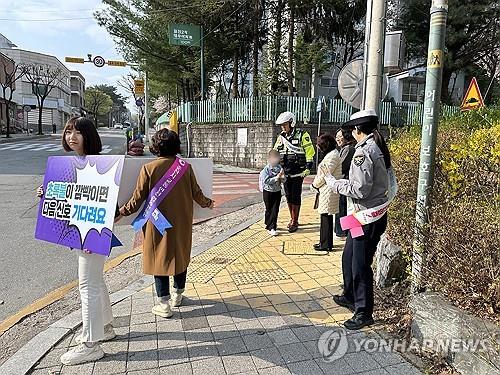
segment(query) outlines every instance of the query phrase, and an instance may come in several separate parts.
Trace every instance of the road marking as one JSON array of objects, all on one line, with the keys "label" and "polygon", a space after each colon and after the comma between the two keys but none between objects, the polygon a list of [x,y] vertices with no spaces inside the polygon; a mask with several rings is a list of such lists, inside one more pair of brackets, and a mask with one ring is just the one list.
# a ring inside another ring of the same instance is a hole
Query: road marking
[{"label": "road marking", "polygon": [[63,149],[63,146],[61,145],[58,146],[52,149],[49,149],[46,151],[51,152],[55,152],[59,151]]},{"label": "road marking", "polygon": [[27,144],[21,145],[21,146],[14,149],[13,150],[13,151],[17,151],[29,149],[29,148],[38,146],[39,144],[40,146],[40,143],[37,143],[33,144]]},{"label": "road marking", "polygon": [[101,153],[106,154],[112,151],[112,148],[108,145],[104,145],[102,148],[102,149]]},{"label": "road marking", "polygon": [[19,146],[20,145],[16,143],[14,144],[9,144],[5,146],[0,146],[0,150],[6,150],[14,148]]},{"label": "road marking", "polygon": [[254,194],[259,192],[257,188],[253,189],[241,190],[231,190],[219,191],[215,191],[214,190],[213,195],[237,195]]},{"label": "road marking", "polygon": [[[21,320],[29,315],[30,315],[61,299],[72,289],[78,285],[78,281],[75,280],[53,291],[17,312],[0,323],[0,335],[1,335],[12,327]],[[141,249],[135,248],[105,263],[104,270],[106,272],[116,267],[126,260],[141,253]]]},{"label": "road marking", "polygon": [[47,148],[51,148],[52,147],[57,146],[57,144],[45,144],[33,149],[29,150],[32,151],[41,151]]},{"label": "road marking", "polygon": [[[226,184],[214,183],[213,186],[215,188],[231,188],[229,189],[239,188],[243,187],[242,184]],[[251,186],[247,186],[245,187],[249,187]]]}]

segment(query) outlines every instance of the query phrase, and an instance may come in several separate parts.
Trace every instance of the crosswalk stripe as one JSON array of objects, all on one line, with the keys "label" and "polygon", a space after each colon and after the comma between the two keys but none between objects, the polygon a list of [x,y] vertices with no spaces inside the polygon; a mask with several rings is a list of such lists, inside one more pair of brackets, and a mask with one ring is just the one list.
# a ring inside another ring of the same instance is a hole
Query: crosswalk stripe
[{"label": "crosswalk stripe", "polygon": [[12,144],[8,144],[4,146],[0,146],[0,150],[14,149],[15,148],[26,144],[12,143]]},{"label": "crosswalk stripe", "polygon": [[258,190],[256,187],[255,189],[239,190],[231,190],[215,191],[214,190],[213,195],[236,195],[253,194],[259,191]]},{"label": "crosswalk stripe", "polygon": [[[239,188],[243,187],[241,184],[221,184],[215,183],[213,184],[214,188],[230,188],[234,189],[235,188]],[[246,187],[252,187],[248,185],[244,187]]]},{"label": "crosswalk stripe", "polygon": [[28,151],[41,151],[46,149],[49,148],[57,146],[56,144],[45,144],[43,145],[39,146],[41,147],[34,148]]},{"label": "crosswalk stripe", "polygon": [[13,148],[13,150],[17,151],[26,150],[30,148],[35,147],[41,144],[37,143],[35,144],[23,144],[16,148]]},{"label": "crosswalk stripe", "polygon": [[111,149],[110,146],[104,145],[101,151],[101,153],[106,154],[112,151],[112,147]]},{"label": "crosswalk stripe", "polygon": [[51,149],[46,150],[49,152],[55,152],[59,151],[63,149],[63,147],[64,146],[60,145],[55,147]]}]

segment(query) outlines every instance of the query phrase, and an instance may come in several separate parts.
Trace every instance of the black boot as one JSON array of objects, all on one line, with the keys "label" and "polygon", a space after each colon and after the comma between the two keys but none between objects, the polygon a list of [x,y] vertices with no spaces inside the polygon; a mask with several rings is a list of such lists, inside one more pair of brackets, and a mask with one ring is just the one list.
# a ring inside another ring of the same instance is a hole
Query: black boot
[{"label": "black boot", "polygon": [[289,227],[289,232],[292,233],[296,232],[298,229],[299,224],[298,223],[298,217],[300,209],[300,205],[292,205],[292,222],[290,226]]},{"label": "black boot", "polygon": [[334,250],[331,248],[325,248],[323,247],[319,244],[314,244],[313,246],[314,250],[319,251],[325,251],[330,252]]},{"label": "black boot", "polygon": [[374,324],[374,321],[371,315],[366,315],[365,313],[361,312],[360,313],[356,313],[352,318],[344,322],[344,325],[346,329],[353,330],[358,330],[364,327]]},{"label": "black boot", "polygon": [[353,302],[351,302],[348,298],[343,295],[334,295],[333,298],[334,302],[338,305],[342,307],[348,308],[351,312],[354,312],[355,310],[355,306]]}]

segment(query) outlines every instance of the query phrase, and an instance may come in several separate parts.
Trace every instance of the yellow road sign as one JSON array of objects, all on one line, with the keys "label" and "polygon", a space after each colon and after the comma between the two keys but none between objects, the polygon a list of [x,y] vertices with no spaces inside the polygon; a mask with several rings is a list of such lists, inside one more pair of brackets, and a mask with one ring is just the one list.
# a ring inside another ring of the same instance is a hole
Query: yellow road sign
[{"label": "yellow road sign", "polygon": [[428,68],[439,68],[442,66],[443,60],[443,51],[441,50],[432,50],[429,55],[427,65]]},{"label": "yellow road sign", "polygon": [[78,63],[83,64],[85,62],[84,59],[85,58],[71,57],[65,57],[65,62],[72,63]]},{"label": "yellow road sign", "polygon": [[127,62],[123,61],[109,60],[107,62],[108,66],[124,67],[127,66]]},{"label": "yellow road sign", "polygon": [[140,79],[142,80],[134,80],[134,90],[135,94],[144,94],[144,80]]},{"label": "yellow road sign", "polygon": [[477,81],[475,77],[473,77],[460,107],[462,111],[478,108],[484,107],[484,103]]}]

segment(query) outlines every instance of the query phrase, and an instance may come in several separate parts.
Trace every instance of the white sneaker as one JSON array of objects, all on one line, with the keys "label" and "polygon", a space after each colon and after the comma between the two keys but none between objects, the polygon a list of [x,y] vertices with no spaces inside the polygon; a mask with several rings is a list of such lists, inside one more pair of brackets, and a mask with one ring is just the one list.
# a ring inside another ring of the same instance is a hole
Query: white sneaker
[{"label": "white sneaker", "polygon": [[340,237],[336,235],[335,234],[333,239],[334,241],[338,241],[345,242],[347,238],[348,237]]},{"label": "white sneaker", "polygon": [[274,230],[270,230],[269,233],[271,236],[277,236],[278,234],[278,232],[277,231],[273,229]]},{"label": "white sneaker", "polygon": [[63,364],[68,366],[81,364],[83,363],[96,361],[104,357],[104,353],[99,343],[95,343],[93,347],[88,347],[84,342],[62,355],[60,359]]},{"label": "white sneaker", "polygon": [[[102,340],[99,340],[102,342],[109,341],[115,338],[116,336],[116,334],[112,325],[113,324],[109,324],[104,327],[104,336]],[[75,342],[80,345],[83,341],[82,334],[80,334],[75,338]]]},{"label": "white sneaker", "polygon": [[152,309],[152,313],[156,315],[161,317],[168,318],[172,317],[173,313],[172,313],[170,305],[167,303],[168,304],[162,303],[160,302],[159,304],[155,305]]},{"label": "white sneaker", "polygon": [[178,307],[181,305],[182,299],[183,298],[182,293],[177,293],[175,292],[171,294],[171,297],[170,302],[172,307]]}]

